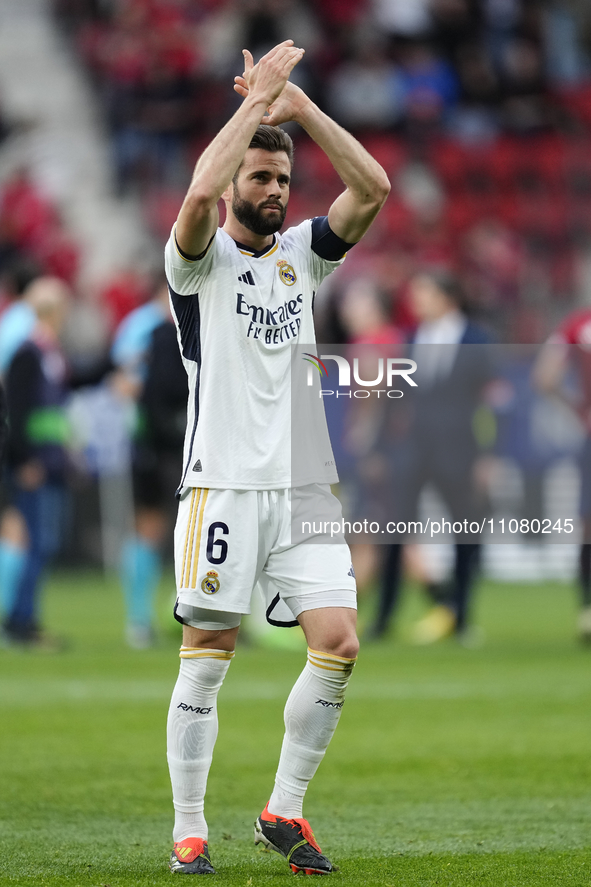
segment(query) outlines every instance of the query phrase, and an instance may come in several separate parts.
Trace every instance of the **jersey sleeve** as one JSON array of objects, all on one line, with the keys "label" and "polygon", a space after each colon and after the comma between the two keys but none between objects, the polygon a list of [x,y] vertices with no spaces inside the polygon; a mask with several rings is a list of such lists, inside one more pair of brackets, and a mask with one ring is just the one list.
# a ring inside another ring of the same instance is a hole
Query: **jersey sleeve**
[{"label": "jersey sleeve", "polygon": [[336,234],[331,228],[327,216],[314,217],[311,222],[311,245],[313,252],[322,258],[331,261],[338,261],[344,258],[346,254],[355,244],[346,242]]},{"label": "jersey sleeve", "polygon": [[219,228],[215,233],[201,257],[194,259],[182,254],[176,241],[174,226],[165,248],[165,271],[167,280],[172,290],[177,294],[183,296],[193,295],[197,293],[214,265],[220,249],[219,236]]},{"label": "jersey sleeve", "polygon": [[[318,232],[316,220],[308,219],[286,232],[294,246],[306,255],[315,289],[331,273],[342,264],[345,258],[346,248],[338,259],[328,259],[316,252],[313,245],[314,236],[314,228]],[[334,243],[329,237],[329,242],[322,245],[327,249],[320,247],[321,251],[329,255],[334,255]],[[335,239],[334,233],[330,232]]]}]

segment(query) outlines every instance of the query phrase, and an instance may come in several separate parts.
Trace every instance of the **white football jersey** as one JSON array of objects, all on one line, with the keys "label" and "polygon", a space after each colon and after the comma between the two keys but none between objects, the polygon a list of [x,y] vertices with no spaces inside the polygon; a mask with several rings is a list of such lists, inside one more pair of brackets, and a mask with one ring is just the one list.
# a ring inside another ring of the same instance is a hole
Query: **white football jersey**
[{"label": "white football jersey", "polygon": [[[330,446],[321,398],[308,398],[305,410],[310,410],[310,429],[322,426],[320,456],[305,459],[306,468],[293,477],[291,453],[292,386],[292,345],[314,345],[313,300],[322,280],[344,260],[328,261],[311,250],[312,220],[307,220],[281,234],[275,234],[273,244],[260,254],[237,243],[219,227],[204,257],[193,261],[183,257],[177,248],[174,229],[165,248],[165,266],[180,349],[189,380],[188,417],[181,488],[194,487],[255,490],[280,489],[312,483],[333,483],[338,480]],[[309,419],[298,414],[298,423]]]}]

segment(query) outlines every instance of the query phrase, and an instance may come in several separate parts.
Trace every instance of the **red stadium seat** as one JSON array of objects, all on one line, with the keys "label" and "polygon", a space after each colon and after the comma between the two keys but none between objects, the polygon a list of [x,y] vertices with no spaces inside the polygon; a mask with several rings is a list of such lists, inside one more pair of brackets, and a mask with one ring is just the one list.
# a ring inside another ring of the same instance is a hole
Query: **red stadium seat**
[{"label": "red stadium seat", "polygon": [[569,112],[575,120],[591,128],[591,81],[583,84],[563,89],[557,92],[555,96],[558,104]]},{"label": "red stadium seat", "polygon": [[496,218],[498,214],[498,201],[493,194],[488,200],[477,196],[458,193],[452,196],[448,203],[446,211],[446,219],[452,231],[455,235],[463,233],[481,220],[489,218]]},{"label": "red stadium seat", "polygon": [[591,203],[591,139],[587,137],[570,140],[565,144],[564,173],[566,191],[570,198],[576,201]]},{"label": "red stadium seat", "polygon": [[334,192],[337,187],[342,188],[342,184],[330,161],[324,152],[312,141],[296,142],[295,150],[294,185],[308,192]]},{"label": "red stadium seat", "polygon": [[408,159],[408,152],[406,148],[400,140],[390,134],[379,134],[371,136],[360,137],[361,142],[369,152],[382,166],[390,177],[396,176]]},{"label": "red stadium seat", "polygon": [[410,226],[412,226],[412,214],[405,204],[394,196],[390,196],[380,214],[382,222],[384,223],[388,236],[398,241],[406,239],[408,236]]}]

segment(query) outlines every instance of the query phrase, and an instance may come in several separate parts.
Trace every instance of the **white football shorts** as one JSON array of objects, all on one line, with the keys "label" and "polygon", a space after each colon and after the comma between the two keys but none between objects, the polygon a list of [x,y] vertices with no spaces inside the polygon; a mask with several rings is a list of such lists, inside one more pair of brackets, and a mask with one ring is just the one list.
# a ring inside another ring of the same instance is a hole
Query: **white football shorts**
[{"label": "white football shorts", "polygon": [[[323,607],[341,607],[356,608],[356,586],[349,547],[341,536],[331,543],[326,535],[309,533],[305,541],[294,541],[292,530],[293,512],[301,510],[303,501],[308,514],[312,503],[317,503],[318,513],[331,518],[335,523],[342,520],[341,506],[328,485],[313,484],[303,488],[264,491],[188,488],[182,493],[175,530],[175,563],[177,594],[175,613],[179,621],[195,626],[221,629],[238,626],[241,614],[249,613],[253,589],[257,586],[266,601],[267,618],[272,624],[292,625],[301,611]],[[203,611],[210,611],[212,619],[204,619]],[[223,614],[234,614],[236,618],[229,618]]]}]

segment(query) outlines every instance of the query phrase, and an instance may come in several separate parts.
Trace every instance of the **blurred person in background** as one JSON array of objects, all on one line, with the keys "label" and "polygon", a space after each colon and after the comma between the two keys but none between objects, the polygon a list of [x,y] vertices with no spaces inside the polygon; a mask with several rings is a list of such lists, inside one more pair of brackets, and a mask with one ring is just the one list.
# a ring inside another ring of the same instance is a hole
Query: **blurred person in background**
[{"label": "blurred person in background", "polygon": [[372,0],[370,7],[370,15],[381,30],[393,40],[404,40],[413,41],[425,37],[430,31],[432,24],[430,9],[431,0]]},{"label": "blurred person in background", "polygon": [[117,181],[121,193],[126,193],[134,186],[145,186],[155,182],[173,186],[185,181],[187,174],[183,153],[183,142],[186,138],[192,121],[192,108],[188,65],[177,61],[165,52],[164,47],[158,47],[133,88],[128,87],[126,113],[122,116],[118,101],[121,92],[113,92],[112,117],[114,129],[114,144]]},{"label": "blurred person in background", "polygon": [[[345,409],[331,399],[326,399],[325,408],[334,445],[333,449],[339,469],[341,484],[352,501],[352,520],[365,519],[382,498],[381,491],[387,476],[387,468],[381,459],[372,454],[375,438],[379,432],[382,403],[376,400],[353,400]],[[346,338],[351,345],[400,345],[405,341],[402,332],[391,320],[392,306],[390,297],[370,277],[362,277],[347,284],[339,301],[340,316]],[[379,551],[375,543],[357,542],[350,546],[358,588],[361,592],[369,586],[379,567]],[[362,364],[369,351],[364,350],[359,359]],[[394,350],[387,353],[398,353]]]},{"label": "blurred person in background", "polygon": [[505,131],[518,134],[528,134],[548,130],[552,123],[551,110],[548,97],[542,50],[536,41],[528,38],[519,37],[512,40],[506,47],[501,74],[501,117]]},{"label": "blurred person in background", "polygon": [[168,293],[165,283],[160,279],[155,287],[155,293],[142,304],[127,312],[115,330],[111,347],[111,357],[115,366],[125,373],[127,380],[131,386],[139,390],[145,373],[146,354],[153,331],[169,316]]},{"label": "blurred person in background", "polygon": [[457,74],[448,61],[440,56],[435,48],[429,42],[415,42],[403,47],[401,51],[400,85],[404,110],[406,132],[410,138],[422,138],[435,132],[444,122],[457,103],[459,96],[459,84]]},{"label": "blurred person in background", "polygon": [[4,388],[0,380],[0,472],[3,464],[4,453],[8,435],[8,424],[7,403]]},{"label": "blurred person in background", "polygon": [[366,276],[353,281],[346,286],[339,303],[339,308],[347,342],[353,344],[362,345],[401,344],[404,340],[401,330],[392,321],[392,308],[390,296],[381,289],[377,282]]},{"label": "blurred person in background", "polygon": [[126,640],[131,647],[138,649],[150,646],[154,639],[154,600],[161,574],[162,552],[168,530],[172,532],[176,506],[174,495],[182,470],[182,449],[186,424],[187,378],[179,353],[175,330],[170,312],[168,290],[165,281],[160,281],[153,299],[128,314],[117,330],[112,348],[112,358],[118,369],[115,385],[119,394],[134,401],[137,405],[132,461],[134,508],[134,533],[125,540],[121,555],[121,577],[126,609]]},{"label": "blurred person in background", "polygon": [[[580,639],[587,644],[591,644],[591,349],[591,308],[576,310],[566,316],[541,351],[533,370],[533,381],[538,390],[548,395],[557,397],[571,409],[579,419],[585,432],[585,438],[580,454],[580,498],[579,511],[583,524],[583,540],[580,546],[578,576],[580,592],[580,605],[577,628]],[[568,372],[574,372],[577,387],[567,384]]]},{"label": "blurred person in background", "polygon": [[35,279],[26,290],[26,298],[35,315],[35,323],[29,335],[16,351],[8,367],[5,378],[9,423],[9,433],[6,463],[9,506],[3,515],[2,546],[12,545],[13,561],[4,572],[12,583],[3,588],[4,612],[2,638],[7,645],[33,646],[48,650],[61,650],[62,642],[43,631],[40,622],[40,595],[44,570],[62,542],[67,495],[71,466],[68,449],[71,438],[66,410],[71,390],[76,387],[97,384],[113,366],[102,354],[94,364],[75,369],[67,362],[62,343],[62,334],[72,303],[72,290],[61,278],[43,276]]},{"label": "blurred person in background", "polygon": [[[459,280],[447,271],[426,271],[415,276],[410,283],[411,304],[418,323],[410,354],[418,363],[416,379],[419,384],[414,397],[408,426],[401,439],[393,440],[392,461],[392,506],[403,521],[416,520],[419,497],[423,488],[430,483],[440,494],[455,521],[473,520],[481,510],[474,482],[478,451],[473,429],[473,417],[483,389],[489,377],[486,357],[477,349],[461,349],[462,345],[484,345],[490,342],[489,334],[470,321],[465,309],[465,296]],[[455,634],[461,639],[467,639],[470,595],[477,571],[480,545],[472,543],[456,543],[452,582],[449,587],[436,581],[426,583],[434,606],[415,627],[413,633],[416,643],[429,643]],[[378,638],[386,633],[396,605],[402,579],[402,543],[386,546],[377,612],[370,634]],[[388,429],[381,450],[388,451]],[[415,563],[413,569],[415,576],[422,573]],[[422,574],[427,578],[427,564]]]},{"label": "blurred person in background", "polygon": [[6,374],[6,383],[10,430],[7,459],[11,503],[24,522],[26,548],[17,586],[3,625],[3,640],[9,644],[20,644],[52,648],[58,644],[41,629],[39,610],[42,573],[49,560],[58,550],[64,515],[67,464],[66,443],[68,435],[64,409],[68,393],[67,365],[60,343],[60,333],[66,318],[71,294],[68,286],[62,280],[41,277],[32,283],[27,292],[27,300],[35,313],[36,321],[30,334],[14,355]]},{"label": "blurred person in background", "polygon": [[12,259],[2,274],[5,293],[7,297],[7,304],[0,315],[0,375],[5,374],[15,352],[30,334],[35,324],[35,313],[26,297],[26,291],[28,286],[38,274],[38,269],[29,261],[23,258]]},{"label": "blurred person in background", "polygon": [[[8,262],[3,274],[3,288],[8,298],[7,305],[0,316],[0,379],[4,376],[15,353],[31,333],[35,325],[36,315],[27,298],[27,288],[37,273],[32,263],[21,257]],[[11,609],[25,561],[26,541],[26,533],[24,523],[19,512],[9,504],[8,494],[3,484],[0,493],[0,613],[5,614]]]},{"label": "blurred person in background", "polygon": [[334,70],[328,82],[327,91],[328,104],[332,114],[340,123],[355,132],[365,129],[375,131],[392,129],[400,121],[403,109],[402,98],[402,88],[398,69],[388,57],[383,41],[361,37],[357,39],[347,58]]},{"label": "blurred person in background", "polygon": [[456,59],[456,66],[460,87],[460,100],[457,106],[452,112],[449,119],[449,131],[455,137],[472,144],[490,142],[499,135],[501,123],[499,111],[500,91],[500,81],[491,59],[482,43],[475,40],[458,48]]},{"label": "blurred person in background", "polygon": [[[0,488],[2,485],[2,476],[5,452],[8,436],[8,410],[6,396],[1,380],[0,383]],[[5,593],[3,581],[1,558],[0,553],[0,615],[6,611],[9,599],[7,594],[5,602]],[[13,600],[11,595],[10,601]]]}]

